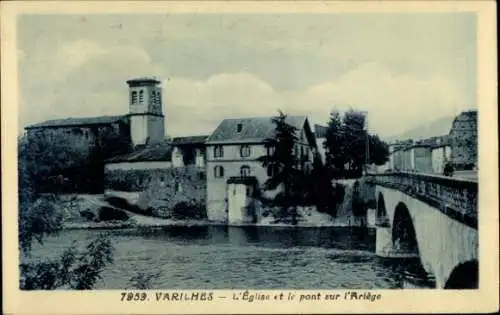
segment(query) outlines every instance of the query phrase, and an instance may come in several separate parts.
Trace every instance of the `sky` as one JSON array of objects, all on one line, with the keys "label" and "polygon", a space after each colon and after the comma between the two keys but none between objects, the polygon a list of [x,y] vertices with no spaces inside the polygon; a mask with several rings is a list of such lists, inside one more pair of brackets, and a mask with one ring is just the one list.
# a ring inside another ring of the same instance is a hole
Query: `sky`
[{"label": "sky", "polygon": [[331,14],[192,14],[120,15],[23,15],[18,20],[19,112],[20,128],[47,119],[123,114],[128,113],[128,93],[125,81],[134,77],[155,76],[162,81],[166,133],[171,136],[210,134],[222,119],[251,116],[273,116],[279,108],[289,115],[308,115],[311,122],[325,125],[332,110],[344,111],[350,108],[366,111],[369,131],[384,137],[392,136],[439,118],[456,115],[462,111],[476,107],[476,17],[475,13]]}]

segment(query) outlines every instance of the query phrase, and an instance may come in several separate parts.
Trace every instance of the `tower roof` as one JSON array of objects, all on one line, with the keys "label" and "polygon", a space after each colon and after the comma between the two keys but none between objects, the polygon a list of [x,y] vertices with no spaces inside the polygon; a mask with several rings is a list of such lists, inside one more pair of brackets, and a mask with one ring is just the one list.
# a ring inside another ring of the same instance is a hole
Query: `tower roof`
[{"label": "tower roof", "polygon": [[127,80],[126,82],[130,87],[137,86],[145,86],[156,85],[161,83],[160,81],[153,77],[138,77],[140,78],[135,78]]}]

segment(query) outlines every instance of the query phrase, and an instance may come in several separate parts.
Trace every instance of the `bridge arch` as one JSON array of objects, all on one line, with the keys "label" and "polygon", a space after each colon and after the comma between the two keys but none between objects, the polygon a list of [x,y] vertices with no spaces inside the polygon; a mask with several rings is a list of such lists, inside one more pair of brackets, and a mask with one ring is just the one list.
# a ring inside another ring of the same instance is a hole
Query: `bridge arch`
[{"label": "bridge arch", "polygon": [[392,237],[393,247],[398,251],[403,253],[419,255],[419,250],[417,238],[413,220],[407,207],[404,203],[401,202],[397,204],[394,213],[394,217],[392,227]]},{"label": "bridge arch", "polygon": [[453,269],[445,285],[445,289],[478,289],[478,261],[475,259],[460,264]]}]

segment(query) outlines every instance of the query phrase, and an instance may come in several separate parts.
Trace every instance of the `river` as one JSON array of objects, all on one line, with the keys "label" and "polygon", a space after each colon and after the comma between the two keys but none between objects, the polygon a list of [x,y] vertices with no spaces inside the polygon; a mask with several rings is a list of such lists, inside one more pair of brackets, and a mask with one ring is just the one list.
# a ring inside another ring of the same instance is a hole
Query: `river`
[{"label": "river", "polygon": [[152,284],[155,289],[340,289],[394,289],[410,287],[426,287],[415,271],[420,268],[418,260],[386,259],[375,256],[375,230],[362,228],[331,228],[252,227],[202,226],[188,227],[173,226],[158,228],[137,228],[110,230],[65,230],[57,236],[48,237],[43,245],[35,245],[32,253],[35,258],[55,258],[68,246],[83,246],[103,233],[109,235],[116,250],[113,264],[107,266],[102,275],[103,279],[96,284],[96,289],[119,289],[132,288],[129,279],[140,272],[147,274],[158,274]]}]

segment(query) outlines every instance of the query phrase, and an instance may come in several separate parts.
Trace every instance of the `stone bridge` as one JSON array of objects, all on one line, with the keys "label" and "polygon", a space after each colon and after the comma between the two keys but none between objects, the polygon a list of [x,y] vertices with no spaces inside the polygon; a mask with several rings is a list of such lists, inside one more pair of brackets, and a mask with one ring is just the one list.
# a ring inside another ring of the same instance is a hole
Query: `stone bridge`
[{"label": "stone bridge", "polygon": [[477,219],[477,182],[473,181],[426,174],[405,172],[396,173],[368,174],[366,180],[376,202],[372,203],[376,209],[371,210],[375,217],[376,235],[376,254],[385,257],[419,257],[423,267],[430,277],[435,279],[436,288],[458,289],[473,288],[478,288],[478,242]]}]

